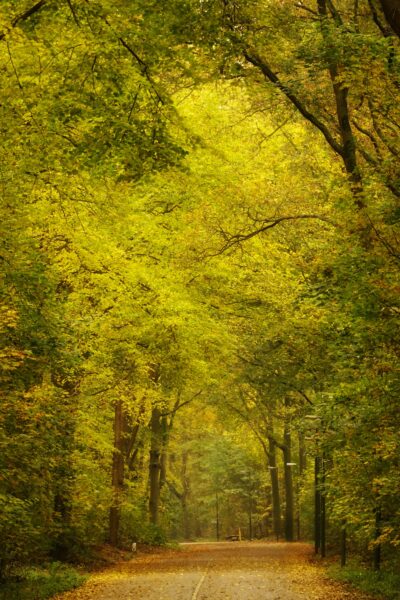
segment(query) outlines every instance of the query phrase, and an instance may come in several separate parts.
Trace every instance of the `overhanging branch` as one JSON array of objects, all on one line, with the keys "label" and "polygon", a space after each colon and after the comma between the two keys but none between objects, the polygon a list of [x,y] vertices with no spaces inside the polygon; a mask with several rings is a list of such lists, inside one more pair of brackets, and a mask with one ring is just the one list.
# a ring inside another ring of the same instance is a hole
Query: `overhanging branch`
[{"label": "overhanging branch", "polygon": [[284,82],[282,82],[265,61],[259,56],[251,51],[251,53],[245,50],[243,53],[245,59],[251,64],[261,71],[263,75],[281,91],[303,116],[308,121],[316,127],[324,136],[326,140],[335,153],[336,153],[342,157],[344,156],[344,148],[335,139],[325,124],[306,108],[302,101],[296,96]]}]

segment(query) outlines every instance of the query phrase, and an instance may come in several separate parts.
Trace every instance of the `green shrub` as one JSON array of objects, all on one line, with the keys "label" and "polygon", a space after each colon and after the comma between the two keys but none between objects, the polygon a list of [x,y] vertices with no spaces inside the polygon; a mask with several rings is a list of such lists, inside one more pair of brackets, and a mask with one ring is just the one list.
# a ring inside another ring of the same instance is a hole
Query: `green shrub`
[{"label": "green shrub", "polygon": [[167,542],[167,537],[165,532],[161,526],[152,524],[147,521],[147,516],[140,506],[125,506],[124,508],[121,521],[121,544],[129,548],[132,542],[138,542],[153,545],[165,545]]},{"label": "green shrub", "polygon": [[28,559],[37,550],[39,541],[39,533],[33,524],[31,518],[31,508],[29,502],[17,498],[11,495],[0,494],[0,579],[5,578],[14,564]]},{"label": "green shrub", "polygon": [[52,597],[57,594],[80,586],[87,579],[72,568],[58,563],[51,563],[47,569],[31,568],[20,569],[11,580],[6,581],[0,590],[0,600],[44,600]]},{"label": "green shrub", "polygon": [[329,569],[328,573],[333,578],[353,585],[357,588],[363,591],[387,600],[400,600],[400,574],[382,571],[373,571],[354,563],[342,568],[336,566]]}]

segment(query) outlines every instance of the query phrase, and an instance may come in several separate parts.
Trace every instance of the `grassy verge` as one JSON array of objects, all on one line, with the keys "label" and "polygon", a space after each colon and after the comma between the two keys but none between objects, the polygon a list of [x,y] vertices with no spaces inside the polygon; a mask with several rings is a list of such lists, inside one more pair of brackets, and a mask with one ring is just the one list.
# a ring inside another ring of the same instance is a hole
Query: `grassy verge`
[{"label": "grassy verge", "polygon": [[328,570],[328,575],[334,579],[348,583],[363,591],[371,594],[379,598],[387,600],[400,600],[400,574],[397,574],[383,571],[377,572],[353,563],[343,568],[336,566],[331,566]]},{"label": "grassy verge", "polygon": [[20,570],[13,579],[7,580],[4,584],[0,586],[0,600],[45,600],[57,594],[80,586],[87,578],[80,574],[72,567],[63,565],[59,563],[52,563],[46,568],[25,568]]}]

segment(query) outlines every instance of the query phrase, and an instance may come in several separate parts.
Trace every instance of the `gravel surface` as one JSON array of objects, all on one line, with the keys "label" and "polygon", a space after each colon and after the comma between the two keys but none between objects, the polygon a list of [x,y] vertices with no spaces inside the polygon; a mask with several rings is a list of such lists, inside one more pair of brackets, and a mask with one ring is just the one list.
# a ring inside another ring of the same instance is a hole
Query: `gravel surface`
[{"label": "gravel surface", "polygon": [[131,560],[96,574],[80,589],[58,596],[58,600],[363,600],[371,597],[352,591],[340,584],[326,579],[320,566],[312,561],[312,550],[309,545],[297,543],[233,542],[202,544],[183,544],[180,550],[165,550],[152,554],[138,555]]}]

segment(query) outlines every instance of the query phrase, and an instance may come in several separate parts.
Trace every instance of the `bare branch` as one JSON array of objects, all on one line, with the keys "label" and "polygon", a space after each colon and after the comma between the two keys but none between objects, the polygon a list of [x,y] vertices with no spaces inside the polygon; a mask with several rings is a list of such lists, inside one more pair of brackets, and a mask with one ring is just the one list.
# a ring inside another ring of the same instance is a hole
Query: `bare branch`
[{"label": "bare branch", "polygon": [[304,214],[300,215],[292,215],[277,217],[279,218],[264,219],[262,226],[248,233],[241,233],[229,235],[222,231],[220,232],[227,241],[224,246],[217,252],[213,254],[209,254],[208,256],[217,256],[234,246],[250,239],[274,227],[283,222],[304,219],[314,219],[322,221],[334,227],[339,227],[337,224],[327,217],[315,214]]}]

